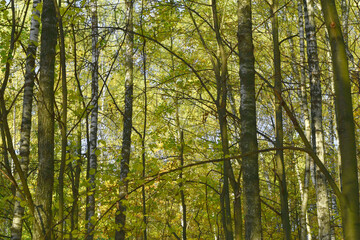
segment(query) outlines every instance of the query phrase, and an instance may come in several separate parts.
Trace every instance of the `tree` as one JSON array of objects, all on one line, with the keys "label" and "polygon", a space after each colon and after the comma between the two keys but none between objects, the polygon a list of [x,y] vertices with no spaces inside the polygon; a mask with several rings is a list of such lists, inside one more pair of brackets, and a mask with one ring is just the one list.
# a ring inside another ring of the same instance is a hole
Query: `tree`
[{"label": "tree", "polygon": [[40,69],[39,91],[38,104],[38,157],[39,164],[38,171],[38,175],[35,196],[35,205],[34,228],[33,239],[52,239],[52,198],[54,178],[54,86],[55,62],[57,35],[57,21],[54,1],[50,0],[44,0],[41,18],[42,27],[41,36]]},{"label": "tree", "polygon": [[91,18],[92,40],[92,63],[91,70],[92,74],[91,83],[91,107],[92,105],[91,114],[90,126],[89,143],[89,148],[88,173],[89,185],[87,201],[87,213],[86,217],[87,233],[87,240],[93,240],[94,223],[96,218],[95,213],[96,204],[95,195],[96,186],[95,179],[96,181],[97,163],[97,156],[98,122],[98,83],[98,60],[99,56],[98,41],[98,26],[97,5],[97,1],[95,0],[91,8]]},{"label": "tree", "polygon": [[[38,19],[40,18],[40,13],[37,7],[40,2],[39,0],[33,0],[33,15],[31,19],[29,42],[27,51],[26,68],[24,90],[23,105],[20,143],[21,168],[26,175],[28,171],[30,148],[30,139],[32,116],[31,116],[33,101],[33,93],[35,74],[35,63],[38,41],[39,28],[40,24]],[[14,216],[12,220],[12,230],[11,239],[17,240],[22,238],[22,233],[24,210],[24,206],[21,205],[20,199],[22,199],[22,196],[18,189],[16,191],[16,195],[17,199],[14,204]]]},{"label": "tree", "polygon": [[[307,86],[306,82],[305,61],[305,48],[303,12],[303,7],[302,0],[298,0],[298,13],[299,35],[300,39],[299,40],[300,54],[301,68],[300,72],[301,84],[300,90],[301,100],[301,108],[304,118],[304,125],[306,137],[310,142],[311,136],[310,119],[308,105],[306,86]],[[306,240],[310,233],[307,232],[308,226],[307,213],[308,195],[309,191],[310,173],[310,163],[311,159],[309,155],[306,155],[305,160],[304,178],[302,198],[301,211],[301,239]]]},{"label": "tree", "polygon": [[[307,19],[314,12],[312,41],[316,41],[317,57],[318,68],[321,96],[315,94],[306,81],[310,74],[305,48],[315,49],[313,42],[306,44],[304,24],[304,0],[295,1],[279,0],[266,2],[245,0],[233,1],[122,1],[118,2],[88,1],[54,1],[55,11],[48,11],[50,1],[44,3],[45,20],[57,18],[59,46],[54,48],[56,42],[47,22],[43,27],[41,67],[33,54],[28,53],[36,44],[27,47],[32,19],[41,20],[33,11],[30,1],[0,1],[0,78],[1,82],[0,93],[0,239],[12,238],[12,222],[22,222],[22,228],[18,225],[16,234],[24,239],[111,239],[115,238],[144,239],[281,239],[311,239],[324,232],[319,219],[315,188],[310,186],[311,179],[315,184],[315,174],[309,174],[315,163],[326,180],[324,184],[329,200],[331,238],[358,239],[358,228],[356,170],[356,126],[360,124],[359,67],[346,68],[346,55],[352,63],[358,62],[360,26],[356,24],[357,10],[355,0],[341,0],[338,4],[344,29],[345,48],[341,43],[339,24],[331,13],[327,23],[332,34],[327,34],[319,14],[321,9],[311,1],[306,5]],[[311,142],[310,99],[314,108],[320,100],[323,112],[317,120],[322,126],[325,165]],[[343,137],[336,139],[332,102],[335,96],[337,103],[336,112]],[[30,85],[23,83],[29,72],[34,78],[32,111],[25,111],[31,107]],[[333,2],[323,0],[324,11],[333,12],[329,7]],[[20,206],[24,208],[22,216],[12,214]],[[345,181],[341,183],[337,168],[342,169]],[[335,47],[332,62],[329,39]],[[29,141],[23,141],[24,130],[28,131]],[[332,87],[334,70],[337,90]],[[33,57],[32,68],[25,62]],[[18,109],[22,103],[24,107],[23,115]],[[28,144],[28,156],[23,150]],[[41,12],[42,3],[35,8]],[[44,56],[55,58],[48,62]],[[52,131],[54,144],[48,134]],[[342,156],[338,157],[339,143]],[[45,44],[50,37],[52,44]],[[330,67],[331,62],[339,67]],[[52,71],[46,72],[50,64]],[[336,163],[337,158],[343,165]]]},{"label": "tree", "polygon": [[[67,140],[67,112],[68,108],[67,103],[67,86],[66,63],[66,59],[65,40],[63,22],[62,17],[57,8],[57,12],[58,24],[59,28],[60,56],[61,78],[62,84],[62,108],[61,119],[59,123],[61,130],[61,160],[58,180],[59,184],[58,190],[59,196],[59,210],[60,230],[60,239],[63,240],[65,220],[64,215],[65,200],[64,199],[64,186],[65,168],[66,162]],[[59,7],[61,7],[61,0],[59,0]]]},{"label": "tree", "polygon": [[[304,0],[305,26],[307,46],[309,73],[310,82],[311,110],[312,136],[312,141],[313,147],[322,162],[325,163],[325,152],[322,119],[322,97],[320,79],[320,73],[318,55],[316,35],[316,30],[314,16],[314,2],[311,0]],[[319,226],[319,239],[330,239],[331,237],[330,217],[326,181],[325,177],[318,167],[316,167],[316,180],[315,184],[317,200],[317,210]]]},{"label": "tree", "polygon": [[242,158],[243,174],[245,220],[245,239],[262,239],[260,198],[258,156],[257,152],[258,148],[257,137],[256,112],[255,91],[255,69],[254,65],[255,61],[252,34],[252,6],[250,0],[244,1],[239,0],[238,21],[238,43],[240,67],[239,76],[240,74],[241,100],[240,106],[241,124],[241,149],[242,155],[251,152],[255,153]]},{"label": "tree", "polygon": [[126,199],[128,192],[128,180],[127,178],[129,170],[130,159],[131,145],[131,141],[133,106],[133,98],[134,78],[133,74],[134,36],[132,32],[133,30],[133,0],[126,0],[126,33],[125,40],[126,44],[125,67],[125,103],[124,101],[125,109],[123,119],[123,139],[121,151],[121,163],[119,189],[119,200],[117,206],[117,211],[115,217],[115,222],[117,225],[117,229],[115,233],[115,240],[124,240],[126,236],[125,223],[126,225],[126,206],[124,202]]},{"label": "tree", "polygon": [[359,202],[359,194],[356,150],[354,124],[352,105],[350,81],[346,48],[334,0],[322,0],[321,5],[330,41],[332,56],[332,61],[334,73],[335,97],[335,103],[337,118],[338,133],[340,145],[342,180],[342,190],[343,198],[339,199],[341,204],[343,227],[344,231],[343,234],[345,239],[357,239],[360,237]]},{"label": "tree", "polygon": [[270,7],[272,18],[272,32],[273,42],[274,64],[274,81],[275,101],[275,147],[277,148],[275,157],[276,161],[276,176],[279,182],[280,197],[281,207],[281,213],[282,223],[284,231],[284,239],[291,239],[291,231],[289,215],[288,200],[288,193],[286,179],[285,167],[283,149],[283,140],[284,136],[283,131],[283,119],[282,112],[281,99],[277,98],[275,94],[282,95],[282,81],[281,70],[280,47],[278,29],[279,27],[277,15],[278,15],[278,0],[273,0]]}]

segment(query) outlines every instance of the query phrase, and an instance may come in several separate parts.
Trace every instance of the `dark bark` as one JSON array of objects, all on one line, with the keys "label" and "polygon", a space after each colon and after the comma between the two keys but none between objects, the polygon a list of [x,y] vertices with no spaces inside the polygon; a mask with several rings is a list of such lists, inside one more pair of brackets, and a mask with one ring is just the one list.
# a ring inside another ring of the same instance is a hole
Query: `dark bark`
[{"label": "dark bark", "polygon": [[42,22],[41,42],[40,63],[40,77],[39,86],[38,109],[38,156],[39,162],[37,184],[35,194],[35,219],[33,239],[52,239],[52,198],[54,178],[54,70],[56,50],[57,34],[57,22],[55,6],[53,0],[44,0],[43,5],[41,22]]},{"label": "dark bark", "polygon": [[[186,231],[187,227],[187,219],[186,217],[187,213],[187,209],[185,200],[185,196],[183,188],[183,173],[181,170],[180,175],[180,181],[181,181],[179,186],[180,188],[181,203],[182,213],[182,239],[185,240],[187,239],[187,235]],[[184,135],[182,129],[179,134],[180,134],[180,166],[183,167],[184,165],[184,145],[185,147],[184,139]]]},{"label": "dark bark", "polygon": [[98,43],[98,27],[97,4],[96,0],[91,7],[92,14],[91,18],[92,30],[92,73],[91,90],[92,88],[91,97],[91,107],[90,124],[89,143],[90,147],[89,150],[89,162],[88,166],[89,170],[88,175],[88,180],[90,185],[88,190],[87,207],[87,220],[86,224],[87,234],[86,240],[92,240],[94,237],[94,224],[96,220],[95,211],[96,202],[95,198],[96,184],[95,184],[97,168],[97,149],[98,127],[98,60],[99,56]]},{"label": "dark bark", "polygon": [[[64,209],[65,205],[64,198],[64,180],[66,160],[67,138],[67,90],[66,71],[66,67],[65,44],[65,38],[64,34],[63,23],[61,15],[58,12],[57,14],[59,26],[60,54],[61,82],[62,80],[62,110],[61,119],[59,123],[61,132],[61,153],[60,168],[58,180],[59,208],[60,233],[59,238],[62,240],[64,236],[64,221],[65,223],[64,214]],[[59,7],[61,7],[61,0],[59,0]]]},{"label": "dark bark", "polygon": [[133,56],[134,52],[133,47],[134,43],[133,26],[133,0],[126,0],[126,14],[127,28],[125,43],[126,47],[125,60],[125,107],[123,123],[123,139],[121,153],[120,185],[119,190],[119,200],[117,206],[117,210],[115,218],[115,222],[121,230],[116,230],[115,235],[116,240],[126,240],[126,207],[124,203],[126,199],[128,192],[128,181],[127,177],[129,170],[131,143],[132,122],[133,102]]},{"label": "dark bark", "polygon": [[[77,161],[76,159],[75,170],[72,166],[71,171],[74,174],[72,184],[72,195],[74,200],[72,204],[71,213],[71,233],[75,230],[79,230],[79,192],[81,169],[83,160],[83,156],[81,155],[82,143],[82,131],[81,119],[80,117],[79,122],[77,137]],[[72,24],[73,45],[74,65],[74,72],[75,78],[78,84],[78,90],[79,96],[83,97],[83,94],[81,90],[78,77],[77,66],[77,48],[75,30]],[[80,103],[78,107],[82,106],[85,110],[85,104],[83,100],[81,105]],[[71,234],[70,234],[70,238],[74,240],[78,239]],[[87,116],[86,119],[87,121]]]},{"label": "dark bark", "polygon": [[[243,155],[249,152],[256,152],[258,149],[257,137],[256,114],[255,89],[255,71],[254,64],[255,60],[254,55],[254,51],[252,37],[252,21],[251,2],[250,0],[242,1],[239,0],[238,19],[238,43],[240,67],[240,74],[241,102],[240,106],[241,126],[241,151]],[[261,214],[259,179],[258,154],[247,155],[242,159],[244,198],[245,236],[245,240],[257,240],[262,239]]]}]

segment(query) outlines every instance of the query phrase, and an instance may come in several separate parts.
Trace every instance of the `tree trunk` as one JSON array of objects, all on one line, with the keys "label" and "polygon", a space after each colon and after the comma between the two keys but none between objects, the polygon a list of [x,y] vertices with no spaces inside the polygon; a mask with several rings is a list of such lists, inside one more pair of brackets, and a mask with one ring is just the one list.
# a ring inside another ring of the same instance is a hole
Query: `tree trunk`
[{"label": "tree trunk", "polygon": [[[300,73],[301,86],[300,87],[301,109],[303,116],[305,131],[306,138],[310,141],[311,139],[310,114],[309,115],[306,87],[305,57],[305,45],[304,34],[303,11],[302,0],[299,0],[298,3],[299,32],[300,40],[299,39],[300,46],[300,62],[301,66]],[[310,166],[311,166],[310,162],[312,161],[309,155],[306,153],[305,160],[304,183],[303,188],[301,210],[301,240],[311,239],[307,236],[312,236],[307,230],[308,226],[307,219],[307,214],[308,194],[310,178]]]},{"label": "tree trunk", "polygon": [[[35,61],[38,42],[39,28],[40,22],[36,19],[40,19],[40,12],[36,8],[40,1],[41,0],[33,0],[33,16],[31,20],[29,43],[26,55],[26,68],[24,90],[22,119],[20,137],[20,162],[22,171],[26,175],[28,171],[29,157],[30,150],[29,148],[30,144],[31,124],[31,117],[33,97],[33,91],[35,75]],[[16,199],[14,205],[14,216],[12,221],[11,234],[11,239],[18,240],[22,238],[22,231],[24,211],[24,207],[20,203],[19,199],[23,199],[21,193],[16,189]]]},{"label": "tree trunk", "polygon": [[[241,183],[239,182],[236,189],[234,189],[234,203],[233,201],[234,209],[234,224],[235,228],[234,230],[235,236],[235,240],[242,240],[243,238],[243,225],[242,212],[241,193],[242,195]],[[238,112],[235,104],[235,100],[233,96],[232,89],[231,85],[228,85],[227,90],[228,88],[228,92],[227,92],[230,105],[231,105],[232,113],[236,118],[240,119],[238,115]],[[235,139],[237,143],[238,141],[239,147],[241,150],[239,124],[237,121],[234,125]]]},{"label": "tree trunk", "polygon": [[78,221],[79,215],[79,192],[80,178],[82,161],[81,150],[82,146],[81,141],[81,135],[82,137],[81,130],[81,124],[80,122],[77,137],[77,141],[76,156],[77,160],[76,161],[75,168],[72,167],[72,172],[74,172],[72,188],[72,195],[73,201],[71,211],[71,227],[70,225],[71,229],[70,239],[77,239],[77,237],[72,237],[72,232],[75,230],[79,230],[79,225]]},{"label": "tree trunk", "polygon": [[[143,70],[144,92],[144,116],[143,131],[141,144],[142,148],[142,178],[145,179],[146,175],[146,161],[145,142],[146,138],[147,118],[148,99],[147,96],[147,76],[146,45],[146,40],[147,39],[143,38],[143,46],[142,50],[143,62]],[[146,198],[145,185],[143,185],[142,188],[142,193],[143,221],[144,225],[143,236],[143,240],[147,240],[147,223],[148,221],[146,211]]]},{"label": "tree trunk", "polygon": [[54,178],[54,69],[56,52],[57,30],[57,21],[54,1],[50,0],[43,0],[42,17],[41,49],[40,58],[40,77],[39,86],[38,109],[38,157],[39,161],[37,185],[35,193],[35,222],[34,226],[33,239],[52,239],[52,198]]},{"label": "tree trunk", "polygon": [[[310,80],[311,110],[312,132],[312,142],[313,148],[319,158],[324,165],[325,162],[325,157],[324,140],[322,122],[322,97],[320,79],[319,63],[318,58],[315,23],[314,20],[314,4],[313,0],[304,0],[305,26],[307,44],[308,61]],[[330,240],[331,237],[330,217],[327,190],[327,186],[325,177],[318,167],[316,167],[316,182],[315,184],[317,200],[317,210],[319,229],[319,239],[326,240]]]},{"label": "tree trunk", "polygon": [[98,28],[97,5],[97,1],[95,1],[91,7],[92,17],[91,15],[92,33],[92,82],[91,86],[92,90],[91,97],[91,106],[92,106],[90,123],[89,144],[90,145],[89,152],[89,175],[88,177],[90,186],[89,189],[87,201],[87,217],[86,222],[87,236],[87,240],[91,240],[94,238],[93,231],[94,233],[95,213],[95,195],[96,185],[95,183],[97,167],[97,144],[98,116],[98,64],[99,52],[97,44],[98,44]]},{"label": "tree trunk", "polygon": [[[72,232],[75,230],[79,230],[79,221],[78,223],[79,217],[79,190],[80,182],[81,168],[83,159],[81,154],[82,150],[82,132],[81,117],[79,117],[79,123],[77,135],[77,155],[78,159],[76,160],[75,171],[73,178],[72,191],[73,201],[71,211],[71,231],[70,238],[74,240],[78,237],[73,237]],[[83,94],[81,90],[80,83],[78,78],[77,63],[77,44],[74,26],[71,26],[73,41],[74,69],[74,73],[76,81],[78,85],[78,94],[83,98]],[[83,99],[82,105],[79,102],[79,109],[81,106],[85,109],[86,107],[84,100]],[[86,134],[88,128],[87,119],[88,119],[86,115]],[[72,167],[72,173],[74,170]]]},{"label": "tree trunk", "polygon": [[[180,176],[180,181],[181,181],[179,186],[180,188],[181,203],[182,215],[182,240],[186,240],[187,238],[187,230],[186,232],[187,226],[187,214],[186,201],[184,192],[183,187],[183,173],[181,169]],[[182,129],[181,131],[179,127],[180,132],[179,131],[180,137],[180,166],[183,167],[184,165],[184,148],[185,144],[184,143],[184,136],[183,131]]]},{"label": "tree trunk", "polygon": [[322,9],[327,29],[329,36],[332,54],[332,61],[334,73],[335,93],[335,103],[337,118],[338,133],[339,139],[342,166],[342,194],[343,198],[340,201],[341,205],[343,226],[344,235],[344,239],[351,240],[360,239],[359,203],[359,196],[358,177],[356,151],[356,145],[354,121],[351,94],[351,88],[348,65],[348,61],[346,53],[346,48],[341,30],[340,24],[334,0],[321,0]]},{"label": "tree trunk", "polygon": [[[238,43],[240,67],[240,71],[241,103],[240,107],[241,125],[241,151],[243,155],[249,152],[256,152],[258,149],[257,137],[256,114],[255,89],[255,74],[254,61],[255,63],[252,36],[252,22],[251,1],[247,0],[243,1],[239,0],[238,19]],[[261,214],[259,180],[258,153],[243,157],[242,161],[243,171],[244,205],[245,225],[245,240],[257,240],[262,239]]]},{"label": "tree trunk", "polygon": [[[285,168],[284,164],[283,143],[283,122],[281,100],[275,96],[275,138],[276,136],[275,147],[277,148],[275,157],[276,165],[276,176],[279,182],[280,194],[281,210],[281,214],[282,224],[284,232],[284,239],[288,240],[291,239],[291,230],[289,217],[288,200],[288,194],[286,182]],[[274,91],[281,96],[282,94],[281,65],[281,62],[279,45],[278,28],[278,21],[277,17],[278,5],[278,0],[273,0],[271,5],[272,25],[273,46],[274,60],[274,79],[275,83]]]},{"label": "tree trunk", "polygon": [[[203,46],[206,50],[212,64],[212,69],[214,73],[216,81],[216,98],[207,90],[211,98],[216,105],[218,118],[219,118],[219,123],[221,139],[223,155],[224,157],[229,156],[228,136],[227,129],[227,112],[226,108],[227,92],[227,81],[228,77],[227,66],[227,61],[229,56],[225,51],[223,41],[220,30],[220,23],[218,17],[216,0],[212,0],[211,4],[214,30],[217,44],[217,52],[215,53],[211,52],[207,46],[198,26],[190,10],[189,13],[198,33]],[[239,188],[239,184],[236,182],[230,161],[223,161],[223,182],[222,191],[220,195],[220,204],[222,216],[222,222],[225,238],[226,240],[233,239],[233,232],[232,227],[229,185],[229,180],[234,191]]]},{"label": "tree trunk", "polygon": [[[59,236],[60,240],[62,240],[64,235],[64,225],[65,221],[64,216],[64,209],[65,205],[64,198],[64,180],[66,159],[67,139],[67,92],[66,71],[66,67],[65,44],[65,40],[62,17],[58,13],[59,32],[60,46],[60,65],[61,69],[62,91],[62,112],[61,119],[59,122],[61,133],[61,155],[60,168],[58,180],[59,181],[58,185],[59,203],[59,212],[60,230]],[[59,7],[61,7],[61,1],[59,1]]]},{"label": "tree trunk", "polygon": [[[184,149],[185,145],[184,140],[184,135],[183,130],[181,126],[180,119],[180,113],[179,115],[180,110],[179,99],[180,95],[178,90],[174,100],[175,101],[176,113],[176,124],[178,136],[177,138],[178,140],[179,149],[180,163],[180,167],[184,167]],[[182,231],[182,240],[186,240],[187,238],[187,209],[185,196],[184,191],[184,189],[183,170],[181,168],[179,176],[180,180],[179,186],[180,190],[181,206],[181,211],[182,217],[181,221]],[[174,62],[174,58],[175,57],[171,56],[172,64],[172,72],[176,71],[175,70]],[[171,49],[173,49],[173,37],[171,40]]]},{"label": "tree trunk", "polygon": [[115,231],[115,240],[125,240],[126,236],[126,207],[124,203],[126,199],[128,192],[128,182],[127,177],[129,170],[130,157],[131,143],[132,121],[133,103],[133,58],[134,52],[133,47],[134,43],[133,26],[133,0],[126,0],[126,21],[127,21],[125,45],[126,45],[125,62],[125,108],[123,120],[123,139],[121,153],[122,158],[121,161],[120,180],[119,195],[119,199],[115,218],[115,222],[120,229]]},{"label": "tree trunk", "polygon": [[[213,68],[215,76],[216,82],[217,95],[216,102],[217,112],[219,119],[219,123],[223,155],[225,157],[229,156],[228,136],[227,127],[227,112],[226,108],[227,96],[227,82],[228,78],[227,65],[227,59],[228,57],[226,53],[223,45],[223,41],[221,37],[220,29],[220,25],[218,17],[216,0],[212,0],[211,3],[213,19],[214,29],[216,36],[217,45],[219,56],[213,60]],[[229,184],[229,180],[231,180],[234,191],[237,189],[233,174],[231,163],[230,161],[223,161],[223,183],[221,207],[222,207],[222,219],[225,237],[226,240],[233,240],[233,234],[231,214],[230,195]]]}]

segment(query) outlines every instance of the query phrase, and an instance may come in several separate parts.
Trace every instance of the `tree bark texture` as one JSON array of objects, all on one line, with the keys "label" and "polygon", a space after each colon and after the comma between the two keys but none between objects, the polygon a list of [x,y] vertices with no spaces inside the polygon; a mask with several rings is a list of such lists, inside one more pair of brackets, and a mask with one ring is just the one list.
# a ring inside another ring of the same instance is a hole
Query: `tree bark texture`
[{"label": "tree bark texture", "polygon": [[[258,149],[257,137],[256,114],[255,89],[255,83],[254,52],[252,38],[252,25],[251,0],[239,0],[238,19],[238,43],[240,67],[239,76],[240,74],[241,101],[240,105],[241,125],[241,151],[243,155],[249,152],[256,152]],[[243,174],[244,202],[245,234],[245,240],[257,240],[262,239],[261,216],[261,209],[260,200],[258,154],[252,154],[242,158]]]},{"label": "tree bark texture", "polygon": [[89,151],[89,176],[88,180],[90,185],[89,190],[87,201],[87,220],[86,224],[87,234],[87,240],[92,240],[94,237],[93,231],[94,233],[95,212],[95,196],[96,186],[95,179],[96,181],[97,161],[97,154],[98,120],[98,60],[99,56],[98,43],[98,28],[97,5],[97,1],[94,1],[91,9],[92,13],[91,19],[92,29],[92,81],[91,87],[92,91],[91,96],[91,106],[92,106],[90,118],[90,125],[89,142],[90,146]]},{"label": "tree bark texture", "polygon": [[54,69],[56,52],[57,32],[57,22],[55,6],[53,0],[44,0],[41,20],[42,24],[41,41],[40,64],[40,77],[39,86],[38,109],[38,156],[39,162],[37,184],[35,194],[35,222],[34,226],[33,239],[51,239],[52,231],[52,198],[54,178]]},{"label": "tree bark texture", "polygon": [[[38,42],[39,28],[40,24],[38,20],[36,20],[40,18],[40,12],[36,8],[40,2],[40,0],[33,0],[33,6],[30,30],[29,42],[27,51],[26,56],[26,67],[24,88],[23,105],[22,120],[20,134],[20,162],[23,173],[27,174],[29,161],[30,147],[31,119],[33,96],[33,91],[35,75],[35,61],[37,49]],[[24,215],[24,206],[21,206],[20,202],[22,198],[21,193],[16,189],[16,199],[14,203],[14,216],[12,221],[11,234],[11,239],[18,240],[22,238],[22,230],[23,222],[22,218]]]},{"label": "tree bark texture", "polygon": [[121,153],[121,163],[120,176],[119,199],[117,206],[117,210],[115,218],[115,222],[117,225],[117,229],[115,233],[115,240],[125,240],[126,236],[126,207],[125,203],[128,192],[128,181],[127,177],[129,170],[131,143],[132,122],[133,106],[133,74],[134,36],[132,32],[133,30],[133,0],[126,0],[126,21],[127,25],[126,29],[125,44],[126,49],[125,58],[125,107],[123,123],[123,139]]},{"label": "tree bark texture", "polygon": [[[308,64],[309,68],[310,84],[311,106],[312,139],[313,148],[316,153],[324,165],[325,162],[325,157],[324,140],[322,122],[322,97],[320,79],[320,75],[315,26],[314,13],[314,0],[304,0],[305,26],[307,44]],[[331,238],[330,216],[327,192],[326,181],[325,177],[317,166],[316,169],[316,182],[315,184],[317,200],[317,210],[319,229],[319,239],[324,240],[330,240]]]},{"label": "tree bark texture", "polygon": [[[299,32],[300,58],[300,62],[301,66],[300,73],[300,84],[301,110],[303,114],[303,118],[306,138],[311,142],[311,135],[310,116],[308,108],[308,104],[306,86],[307,86],[306,82],[305,59],[305,45],[303,8],[302,0],[298,0],[298,14]],[[309,155],[306,153],[305,159],[305,163],[304,180],[302,196],[301,211],[300,215],[301,221],[301,240],[309,239],[309,235],[311,238],[311,234],[307,232],[308,227],[307,222],[307,216],[308,194],[310,178],[310,162],[312,161]]]}]

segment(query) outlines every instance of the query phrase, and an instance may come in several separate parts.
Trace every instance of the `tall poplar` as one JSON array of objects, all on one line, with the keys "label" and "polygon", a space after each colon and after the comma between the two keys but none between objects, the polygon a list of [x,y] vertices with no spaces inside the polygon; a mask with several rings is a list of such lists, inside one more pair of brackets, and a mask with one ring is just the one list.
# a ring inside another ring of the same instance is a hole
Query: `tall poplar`
[{"label": "tall poplar", "polygon": [[121,161],[119,195],[119,200],[117,205],[117,209],[115,218],[115,222],[121,230],[116,230],[115,235],[115,240],[122,240],[126,239],[126,232],[125,228],[126,222],[126,206],[124,202],[128,193],[128,181],[127,177],[129,170],[131,143],[132,122],[133,108],[133,59],[134,51],[133,16],[133,0],[126,0],[125,4],[126,6],[126,18],[125,55],[125,109],[123,119],[123,139],[121,153]]},{"label": "tall poplar", "polygon": [[255,90],[255,71],[254,62],[255,64],[252,30],[252,19],[251,0],[238,0],[238,44],[240,68],[240,85],[241,101],[240,105],[241,125],[241,150],[243,155],[250,152],[254,152],[254,154],[244,156],[242,160],[244,199],[245,231],[245,240],[257,240],[262,239],[261,216],[260,194],[259,183],[259,177],[258,154],[256,153],[258,149],[257,136],[256,111]]},{"label": "tall poplar", "polygon": [[[27,50],[26,54],[25,79],[24,88],[22,117],[20,135],[20,159],[21,169],[26,175],[28,171],[30,148],[31,120],[32,113],[33,93],[35,74],[35,63],[38,41],[39,29],[40,23],[38,19],[40,18],[40,12],[36,8],[40,2],[40,0],[33,0],[33,5],[29,41]],[[14,216],[12,220],[11,235],[11,239],[17,240],[22,238],[22,231],[24,211],[24,207],[20,203],[20,199],[22,199],[22,196],[18,189],[16,189],[16,199],[14,205]]]},{"label": "tall poplar", "polygon": [[39,85],[38,108],[38,161],[39,159],[37,184],[35,192],[35,209],[33,239],[51,239],[52,231],[52,198],[54,178],[54,69],[56,52],[57,34],[57,22],[55,4],[53,0],[44,0],[43,4],[41,20],[42,25],[41,40],[40,63],[40,76]]}]

